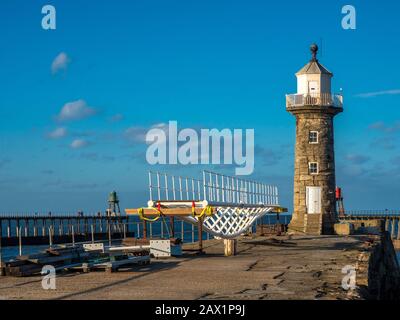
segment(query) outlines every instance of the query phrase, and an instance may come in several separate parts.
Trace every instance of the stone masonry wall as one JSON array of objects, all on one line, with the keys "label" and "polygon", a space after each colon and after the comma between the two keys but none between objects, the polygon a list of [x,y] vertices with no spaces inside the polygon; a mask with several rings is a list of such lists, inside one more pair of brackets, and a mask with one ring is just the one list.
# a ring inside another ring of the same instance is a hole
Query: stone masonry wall
[{"label": "stone masonry wall", "polygon": [[397,260],[395,251],[389,232],[384,232],[379,236],[370,236],[370,240],[367,244],[365,250],[359,255],[357,266],[356,282],[358,287],[358,294],[365,299],[390,300],[400,300],[400,273],[399,264]]},{"label": "stone masonry wall", "polygon": [[[334,144],[333,118],[335,114],[326,111],[326,109],[319,112],[315,110],[311,110],[299,112],[292,112],[296,117],[296,136],[295,159],[294,188],[294,213],[290,228],[300,231],[312,234],[331,233],[336,217],[335,186],[336,188],[335,173]],[[306,186],[317,186],[321,187],[321,215],[315,214],[311,214],[307,215],[306,200]],[[319,174],[309,174],[308,162],[318,162],[319,168]],[[309,131],[318,131],[318,144],[309,144]]]}]

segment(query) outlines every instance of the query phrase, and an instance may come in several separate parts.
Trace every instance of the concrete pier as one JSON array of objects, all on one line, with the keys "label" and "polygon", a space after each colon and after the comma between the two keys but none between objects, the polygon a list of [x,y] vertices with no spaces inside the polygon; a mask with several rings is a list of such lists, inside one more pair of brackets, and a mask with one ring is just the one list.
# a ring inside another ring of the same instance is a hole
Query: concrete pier
[{"label": "concrete pier", "polygon": [[[56,290],[42,290],[41,277],[19,278],[3,277],[0,282],[0,298],[5,299],[180,299],[188,300],[201,299],[357,299],[392,298],[398,296],[399,271],[393,259],[393,247],[390,247],[389,238],[381,239],[377,236],[352,236],[348,237],[330,236],[284,236],[280,237],[252,237],[239,239],[237,243],[237,256],[224,257],[224,245],[222,240],[204,241],[203,247],[206,255],[186,254],[182,257],[163,260],[153,260],[149,266],[138,266],[112,273],[95,272],[89,273],[75,273],[57,276]],[[342,272],[343,268],[354,267],[357,273],[356,281],[357,289],[343,290],[342,283],[345,276]],[[197,248],[197,243],[186,248]]]}]

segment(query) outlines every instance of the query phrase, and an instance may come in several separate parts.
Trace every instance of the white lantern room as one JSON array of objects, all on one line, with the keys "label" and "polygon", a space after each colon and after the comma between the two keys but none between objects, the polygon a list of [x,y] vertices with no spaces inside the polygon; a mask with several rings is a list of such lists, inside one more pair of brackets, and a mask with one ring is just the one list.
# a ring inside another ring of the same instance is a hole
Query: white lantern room
[{"label": "white lantern room", "polygon": [[303,67],[300,71],[296,73],[297,81],[297,94],[307,95],[314,96],[319,96],[322,94],[331,94],[331,79],[334,75],[329,71],[322,65],[321,65],[316,57],[318,49],[318,45],[314,44],[311,46],[312,58],[308,64]]}]

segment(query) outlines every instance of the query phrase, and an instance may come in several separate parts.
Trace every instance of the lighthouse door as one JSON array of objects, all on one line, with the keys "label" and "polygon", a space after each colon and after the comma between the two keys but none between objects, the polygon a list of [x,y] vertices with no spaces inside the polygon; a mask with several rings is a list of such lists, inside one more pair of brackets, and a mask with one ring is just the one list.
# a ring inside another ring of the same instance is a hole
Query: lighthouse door
[{"label": "lighthouse door", "polygon": [[312,214],[321,213],[321,187],[306,187],[306,200],[307,212],[308,214]]}]

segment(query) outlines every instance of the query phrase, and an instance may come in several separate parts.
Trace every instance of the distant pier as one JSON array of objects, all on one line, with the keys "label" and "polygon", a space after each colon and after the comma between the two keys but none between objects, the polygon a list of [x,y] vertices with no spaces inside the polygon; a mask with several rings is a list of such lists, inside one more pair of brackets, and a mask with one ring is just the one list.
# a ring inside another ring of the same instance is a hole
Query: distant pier
[{"label": "distant pier", "polygon": [[[178,237],[189,243],[198,241],[199,233],[196,226],[180,220],[161,219],[153,223],[142,221],[133,216],[120,215],[122,216],[91,214],[46,214],[0,214],[0,243],[2,247],[37,245],[46,245],[85,242],[121,240],[127,238],[171,238]],[[202,237],[205,241],[211,238],[210,234],[203,231]]]},{"label": "distant pier", "polygon": [[79,215],[66,214],[62,215],[51,215],[35,214],[31,215],[11,214],[2,214],[0,217],[0,232],[2,246],[17,246],[23,239],[24,245],[37,245],[53,243],[69,243],[75,241],[106,240],[109,238],[116,238],[126,236],[134,236],[136,232],[128,230],[129,222],[129,217],[125,216]]},{"label": "distant pier", "polygon": [[375,228],[380,224],[380,227],[389,233],[392,240],[394,246],[396,250],[400,250],[400,211],[396,210],[360,210],[356,211],[347,211],[344,215],[340,216],[340,220],[343,221],[350,222],[357,227],[360,231],[367,233]]}]

